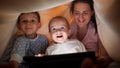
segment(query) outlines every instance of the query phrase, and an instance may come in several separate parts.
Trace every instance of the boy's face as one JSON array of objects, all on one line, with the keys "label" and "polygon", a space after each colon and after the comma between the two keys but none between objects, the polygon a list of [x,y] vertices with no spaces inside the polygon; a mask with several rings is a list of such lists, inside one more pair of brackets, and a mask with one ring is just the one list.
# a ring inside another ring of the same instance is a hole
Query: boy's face
[{"label": "boy's face", "polygon": [[61,19],[56,19],[52,21],[49,28],[50,30],[50,34],[53,40],[57,43],[62,43],[67,40],[69,32],[69,30],[67,26],[66,21],[65,21]]},{"label": "boy's face", "polygon": [[27,14],[23,14],[20,18],[20,21],[19,22],[20,26],[19,26],[22,31],[27,35],[37,34],[36,33],[36,32],[39,28],[40,27],[40,23],[38,21],[38,17],[33,13],[25,13]]}]

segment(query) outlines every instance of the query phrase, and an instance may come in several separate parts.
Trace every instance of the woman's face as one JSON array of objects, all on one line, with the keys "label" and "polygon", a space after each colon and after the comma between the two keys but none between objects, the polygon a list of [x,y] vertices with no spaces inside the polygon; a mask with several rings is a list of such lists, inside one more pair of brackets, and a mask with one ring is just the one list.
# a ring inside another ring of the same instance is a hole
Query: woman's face
[{"label": "woman's face", "polygon": [[80,3],[76,3],[74,6],[73,16],[75,21],[79,27],[84,27],[88,25],[86,24],[88,24],[90,20],[92,15],[93,15],[93,13],[89,5],[90,4],[84,3],[78,2]]}]

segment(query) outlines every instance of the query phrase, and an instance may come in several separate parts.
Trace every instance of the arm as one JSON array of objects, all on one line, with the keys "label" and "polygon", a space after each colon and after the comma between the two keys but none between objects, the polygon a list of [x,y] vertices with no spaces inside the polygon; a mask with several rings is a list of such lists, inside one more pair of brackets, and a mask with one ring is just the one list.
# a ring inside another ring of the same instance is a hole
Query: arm
[{"label": "arm", "polygon": [[112,60],[105,49],[101,41],[99,41],[99,48],[97,52],[96,53],[98,58],[97,59],[97,64],[99,67],[102,66],[106,67],[107,66],[111,63]]},{"label": "arm", "polygon": [[15,61],[11,61],[8,63],[0,63],[0,68],[19,68],[19,63]]},{"label": "arm", "polygon": [[23,59],[24,54],[25,56],[26,50],[25,52],[26,47],[26,43],[24,42],[27,42],[23,40],[25,39],[16,39],[14,43],[14,45],[10,58],[9,62],[9,66],[12,68],[19,68],[19,66]]},{"label": "arm", "polygon": [[107,68],[108,64],[110,64],[110,63],[112,60],[109,56],[102,44],[103,43],[99,42],[99,49],[96,53],[97,58],[94,64],[94,60],[93,62],[90,58],[86,58],[82,61],[81,65],[81,68]]},{"label": "arm", "polygon": [[10,61],[9,64],[9,68],[19,68],[19,63],[15,61]]},{"label": "arm", "polygon": [[[9,62],[5,63],[4,62],[0,62],[0,68],[18,68],[19,67],[19,63],[17,61],[11,60],[10,59],[11,59],[11,55],[9,61],[10,60]],[[12,46],[14,47],[10,50],[13,50],[10,52],[16,51],[16,45],[13,44]],[[9,53],[8,57],[10,55]],[[15,39],[14,41],[16,41]],[[14,56],[13,58],[15,58]],[[18,47],[18,46],[17,45],[17,47]],[[14,51],[14,49],[15,49],[15,50]]]}]

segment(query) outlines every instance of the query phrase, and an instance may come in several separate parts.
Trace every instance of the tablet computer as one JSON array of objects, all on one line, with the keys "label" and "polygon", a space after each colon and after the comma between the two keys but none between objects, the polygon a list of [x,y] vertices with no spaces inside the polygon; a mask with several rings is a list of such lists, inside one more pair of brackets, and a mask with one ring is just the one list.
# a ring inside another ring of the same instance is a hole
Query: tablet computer
[{"label": "tablet computer", "polygon": [[24,60],[27,65],[31,67],[29,68],[40,68],[42,66],[44,68],[53,68],[64,67],[62,68],[66,67],[69,68],[67,67],[72,68],[70,67],[75,68],[80,67],[80,63],[81,63],[83,59],[88,58],[89,58],[94,61],[96,59],[95,54],[95,52],[81,52],[79,53],[73,53],[67,54],[53,55],[49,55],[40,57],[30,56],[24,56],[23,60]]}]

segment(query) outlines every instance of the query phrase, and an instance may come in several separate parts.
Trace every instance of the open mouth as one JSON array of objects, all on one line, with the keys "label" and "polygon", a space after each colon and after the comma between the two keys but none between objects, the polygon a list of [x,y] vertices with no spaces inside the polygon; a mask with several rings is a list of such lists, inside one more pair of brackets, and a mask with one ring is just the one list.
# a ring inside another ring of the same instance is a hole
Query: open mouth
[{"label": "open mouth", "polygon": [[62,38],[64,36],[61,35],[59,36],[56,37],[58,38]]}]

